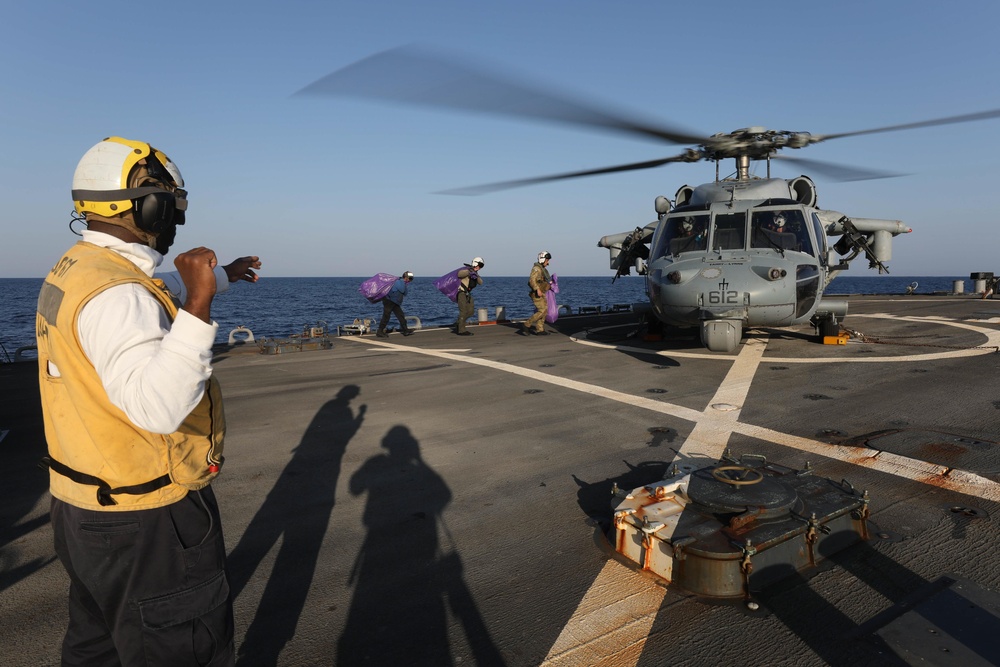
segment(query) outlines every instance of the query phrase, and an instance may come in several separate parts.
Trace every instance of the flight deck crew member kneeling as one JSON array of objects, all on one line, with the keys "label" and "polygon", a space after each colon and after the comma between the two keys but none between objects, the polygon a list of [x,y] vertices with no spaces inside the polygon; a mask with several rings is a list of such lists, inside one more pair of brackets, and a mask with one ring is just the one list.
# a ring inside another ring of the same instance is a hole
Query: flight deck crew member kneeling
[{"label": "flight deck crew member kneeling", "polygon": [[470,264],[466,264],[457,273],[459,284],[456,296],[459,312],[456,324],[455,334],[465,336],[470,336],[474,334],[466,329],[466,320],[474,314],[474,300],[472,296],[472,291],[476,286],[484,284],[478,272],[486,265],[481,257],[475,257]]},{"label": "flight deck crew member kneeling", "polygon": [[40,386],[50,471],[51,517],[56,552],[69,576],[69,623],[62,647],[62,665],[234,665],[232,600],[225,572],[225,551],[218,507],[210,483],[221,468],[225,422],[219,385],[212,376],[211,350],[218,326],[209,316],[213,297],[228,281],[255,281],[258,257],[245,257],[217,270],[216,253],[202,246],[176,256],[180,307],[163,281],[152,277],[185,220],[186,194],[178,168],[161,152],[145,143],[112,137],[95,145],[82,158],[72,179],[76,212],[86,217],[87,229],[49,273],[40,291],[36,321]]}]

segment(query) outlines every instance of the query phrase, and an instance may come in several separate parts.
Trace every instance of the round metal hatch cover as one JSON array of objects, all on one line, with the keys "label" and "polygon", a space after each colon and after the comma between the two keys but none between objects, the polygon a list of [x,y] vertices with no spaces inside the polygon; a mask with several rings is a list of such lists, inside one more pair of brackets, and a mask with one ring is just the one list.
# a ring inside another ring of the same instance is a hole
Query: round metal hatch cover
[{"label": "round metal hatch cover", "polygon": [[737,486],[720,481],[713,474],[714,468],[704,468],[692,474],[687,496],[695,503],[712,513],[742,513],[751,508],[768,516],[781,516],[787,514],[798,500],[797,492],[776,478],[768,475],[762,470],[751,468],[747,479],[753,479],[762,474],[762,479],[756,483]]}]

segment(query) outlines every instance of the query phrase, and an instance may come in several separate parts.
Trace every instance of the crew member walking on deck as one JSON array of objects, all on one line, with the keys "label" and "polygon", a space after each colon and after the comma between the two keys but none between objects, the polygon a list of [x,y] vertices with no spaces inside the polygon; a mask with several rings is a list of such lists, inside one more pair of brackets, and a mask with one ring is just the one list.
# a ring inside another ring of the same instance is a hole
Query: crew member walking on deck
[{"label": "crew member walking on deck", "polygon": [[552,255],[546,251],[541,251],[537,257],[538,261],[533,265],[528,280],[529,294],[536,311],[530,318],[523,323],[522,334],[534,333],[536,335],[549,335],[544,326],[545,320],[548,310],[548,306],[546,293],[551,287],[551,277],[547,268]]},{"label": "crew member walking on deck", "polygon": [[482,257],[475,257],[470,264],[464,264],[465,268],[460,269],[457,274],[460,281],[456,298],[459,310],[455,333],[464,336],[470,336],[474,334],[466,329],[466,320],[474,314],[474,300],[472,296],[472,289],[484,283],[478,272],[485,266]]},{"label": "crew member walking on deck", "polygon": [[225,574],[226,556],[218,507],[210,484],[222,467],[225,420],[219,386],[212,374],[212,347],[218,328],[210,313],[215,294],[237,280],[256,281],[257,257],[245,257],[221,268],[213,251],[202,246],[181,254],[174,261],[179,276],[152,277],[185,220],[186,194],[179,170],[164,154],[146,143],[111,137],[92,147],[79,162],[72,183],[76,210],[88,227],[46,277],[39,295],[36,323],[41,398],[50,472],[51,518],[56,553],[69,575],[69,623],[62,645],[62,665],[234,665],[232,598]]},{"label": "crew member walking on deck", "polygon": [[394,314],[400,325],[400,330],[403,336],[410,336],[413,332],[408,328],[401,305],[408,291],[408,284],[413,280],[414,274],[409,271],[404,271],[401,277],[393,285],[389,292],[382,300],[383,314],[376,332],[376,337],[387,337],[386,327],[390,318],[390,314]]}]

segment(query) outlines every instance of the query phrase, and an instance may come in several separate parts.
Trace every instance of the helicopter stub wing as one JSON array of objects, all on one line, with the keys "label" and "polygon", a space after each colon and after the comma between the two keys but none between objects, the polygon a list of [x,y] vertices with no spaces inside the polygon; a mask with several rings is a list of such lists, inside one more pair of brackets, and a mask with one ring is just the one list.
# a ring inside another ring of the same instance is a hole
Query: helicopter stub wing
[{"label": "helicopter stub wing", "polygon": [[597,243],[598,247],[608,248],[610,255],[610,268],[617,271],[611,282],[623,275],[630,275],[632,266],[635,266],[640,275],[645,274],[645,267],[642,261],[649,258],[649,249],[648,245],[660,221],[654,221],[642,228],[637,227],[632,231],[602,237]]},{"label": "helicopter stub wing", "polygon": [[854,258],[863,253],[869,261],[869,266],[887,274],[889,269],[884,264],[892,259],[892,238],[900,234],[912,232],[912,228],[897,220],[858,218],[849,218],[840,212],[827,210],[817,210],[817,214],[824,226],[828,236],[841,236],[833,248],[844,257],[841,261],[843,267],[835,267],[838,271],[847,266]]}]

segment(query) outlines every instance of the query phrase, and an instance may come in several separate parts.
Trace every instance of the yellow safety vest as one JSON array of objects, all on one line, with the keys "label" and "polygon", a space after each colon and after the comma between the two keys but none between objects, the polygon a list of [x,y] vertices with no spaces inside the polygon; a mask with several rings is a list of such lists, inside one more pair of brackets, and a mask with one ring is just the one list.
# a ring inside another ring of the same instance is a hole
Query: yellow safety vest
[{"label": "yellow safety vest", "polygon": [[[93,297],[113,286],[126,283],[141,283],[162,305],[172,322],[178,309],[162,281],[148,277],[136,265],[112,250],[81,241],[71,248],[51,270],[40,291],[36,320],[40,388],[50,467],[50,490],[54,497],[81,508],[105,511],[120,511],[160,507],[179,501],[190,490],[206,487],[221,468],[225,423],[222,398],[218,382],[210,377],[201,401],[175,432],[167,435],[149,432],[133,424],[122,410],[110,403],[98,374],[82,349],[77,334],[77,320],[82,309]],[[49,360],[60,370],[59,378],[48,374]]]}]

